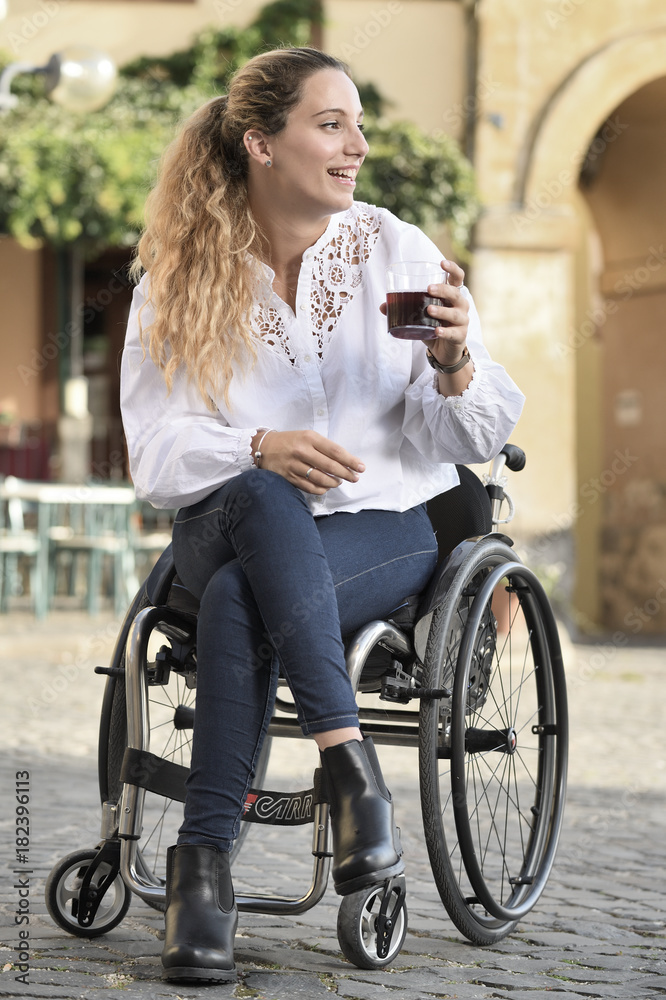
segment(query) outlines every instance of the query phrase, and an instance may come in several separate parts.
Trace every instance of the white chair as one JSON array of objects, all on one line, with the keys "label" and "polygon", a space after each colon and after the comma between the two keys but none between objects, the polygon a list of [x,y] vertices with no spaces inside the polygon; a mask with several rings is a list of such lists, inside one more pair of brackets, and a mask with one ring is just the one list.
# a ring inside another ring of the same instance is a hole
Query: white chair
[{"label": "white chair", "polygon": [[108,502],[104,489],[91,487],[83,500],[77,496],[70,501],[65,497],[51,504],[48,522],[49,570],[48,597],[50,607],[55,599],[61,569],[65,571],[66,589],[69,594],[75,594],[80,557],[85,557],[85,599],[88,612],[93,615],[98,613],[100,596],[106,581],[104,571],[106,567],[112,574],[112,589],[115,614],[123,614],[129,600],[137,588],[133,549],[130,536],[130,521],[135,499],[128,494],[127,502]]},{"label": "white chair", "polygon": [[146,502],[137,502],[137,506],[131,516],[131,545],[135,556],[137,573],[140,580],[144,579],[149,573],[157,559],[171,542],[171,530],[175,510],[157,510],[153,508]]},{"label": "white chair", "polygon": [[24,593],[24,579],[27,573],[29,580],[29,592],[35,612],[39,615],[44,613],[46,601],[45,561],[41,560],[42,546],[38,530],[27,528],[25,524],[25,512],[26,502],[20,495],[20,481],[13,477],[7,477],[0,486],[0,612],[8,612],[10,597]]}]

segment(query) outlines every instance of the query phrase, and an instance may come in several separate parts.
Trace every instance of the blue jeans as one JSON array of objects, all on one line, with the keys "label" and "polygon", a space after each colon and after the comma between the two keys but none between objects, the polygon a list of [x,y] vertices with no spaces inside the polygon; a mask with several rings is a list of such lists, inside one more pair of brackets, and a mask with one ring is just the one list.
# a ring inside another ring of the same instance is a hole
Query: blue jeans
[{"label": "blue jeans", "polygon": [[176,569],[185,586],[200,599],[197,639],[197,703],[191,768],[179,843],[213,843],[223,850],[230,850],[273,708],[280,670],[289,685],[304,735],[358,725],[357,707],[346,669],[342,637],[369,621],[387,616],[409,596],[423,590],[434,570],[437,556],[436,541],[424,504],[403,513],[375,510],[313,517],[303,494],[283,477],[267,470],[252,469],[239,475],[194,506],[180,510],[174,523],[173,548]]}]

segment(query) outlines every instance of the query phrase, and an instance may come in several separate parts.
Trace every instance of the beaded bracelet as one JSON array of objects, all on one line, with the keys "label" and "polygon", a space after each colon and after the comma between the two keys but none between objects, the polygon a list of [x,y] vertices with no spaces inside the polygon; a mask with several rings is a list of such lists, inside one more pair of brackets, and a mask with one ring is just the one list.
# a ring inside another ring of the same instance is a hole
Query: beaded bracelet
[{"label": "beaded bracelet", "polygon": [[270,428],[265,430],[254,453],[253,460],[254,464],[257,468],[261,468],[260,463],[262,456],[261,449],[264,440],[268,433],[269,433],[275,429]]}]

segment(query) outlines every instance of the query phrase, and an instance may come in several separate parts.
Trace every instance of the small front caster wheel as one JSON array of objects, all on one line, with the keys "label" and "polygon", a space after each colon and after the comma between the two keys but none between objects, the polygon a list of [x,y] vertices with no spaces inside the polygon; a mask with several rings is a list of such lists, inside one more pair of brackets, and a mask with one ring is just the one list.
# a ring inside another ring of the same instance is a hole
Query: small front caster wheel
[{"label": "small front caster wheel", "polygon": [[[45,889],[45,898],[47,909],[54,922],[66,931],[79,937],[90,938],[100,936],[117,926],[125,916],[131,901],[131,893],[118,874],[106,891],[95,916],[94,923],[87,927],[81,926],[77,920],[79,892],[84,875],[90,863],[97,856],[97,851],[93,849],[73,852],[62,859],[52,870],[47,879]],[[111,869],[110,865],[102,863],[94,876],[94,885],[98,886]]]},{"label": "small front caster wheel", "polygon": [[[389,884],[376,885],[343,897],[338,913],[337,928],[338,940],[344,956],[357,967],[363,969],[374,969],[386,967],[394,961],[403,946],[407,930],[408,920],[405,898],[404,879],[392,879]],[[382,912],[382,903],[386,904]]]}]

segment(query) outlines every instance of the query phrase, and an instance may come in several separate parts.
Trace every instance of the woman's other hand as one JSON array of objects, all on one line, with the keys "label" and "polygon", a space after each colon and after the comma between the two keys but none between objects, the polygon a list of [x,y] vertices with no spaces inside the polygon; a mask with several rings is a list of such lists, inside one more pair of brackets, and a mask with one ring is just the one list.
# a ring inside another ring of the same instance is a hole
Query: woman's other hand
[{"label": "woman's other hand", "polygon": [[341,446],[312,430],[289,431],[281,432],[273,430],[266,434],[262,429],[254,436],[251,443],[253,457],[261,439],[265,436],[261,449],[260,467],[277,473],[305,492],[316,495],[323,495],[330,489],[337,487],[343,481],[356,482],[365,468],[363,463]]}]

